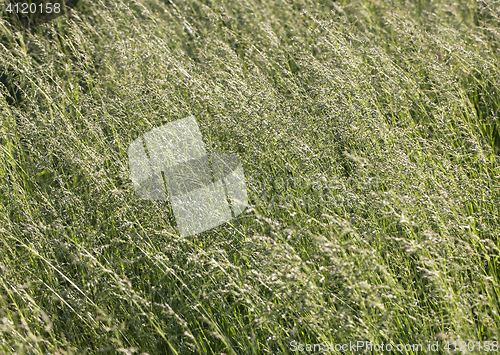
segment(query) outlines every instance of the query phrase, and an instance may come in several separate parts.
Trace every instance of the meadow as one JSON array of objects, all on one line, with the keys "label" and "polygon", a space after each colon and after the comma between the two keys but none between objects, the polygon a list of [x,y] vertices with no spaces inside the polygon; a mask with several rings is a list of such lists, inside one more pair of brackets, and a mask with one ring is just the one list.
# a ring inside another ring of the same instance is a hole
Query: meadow
[{"label": "meadow", "polygon": [[[498,347],[500,324],[500,3],[496,0],[319,0],[146,0],[81,0],[72,13],[28,30],[14,32],[6,21],[0,22],[0,348],[1,354],[305,354],[290,344],[346,343],[360,341],[390,344],[423,344],[422,350],[384,351],[393,354],[485,353],[485,342]],[[233,221],[194,236],[180,237],[168,202],[137,199],[130,179],[127,152],[130,142],[155,127],[192,115],[198,120],[207,151],[237,153],[244,166],[250,207]],[[431,351],[426,344],[439,342],[439,350]],[[332,348],[323,353],[342,353]]]}]

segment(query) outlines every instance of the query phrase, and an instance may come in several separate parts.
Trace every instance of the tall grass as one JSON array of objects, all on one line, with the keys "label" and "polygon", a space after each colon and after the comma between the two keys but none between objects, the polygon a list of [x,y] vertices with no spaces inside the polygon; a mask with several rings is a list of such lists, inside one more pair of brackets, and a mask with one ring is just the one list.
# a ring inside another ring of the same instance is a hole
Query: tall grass
[{"label": "tall grass", "polygon": [[[4,354],[269,354],[292,353],[290,342],[305,343],[370,341],[397,344],[440,343],[440,354],[447,341],[499,341],[500,130],[500,3],[496,1],[307,1],[130,0],[82,2],[68,18],[60,18],[29,31],[14,33],[2,25],[0,105],[0,348]],[[128,174],[127,147],[134,139],[156,126],[195,114],[208,150],[237,153],[243,161],[251,207],[234,221],[192,237],[180,238],[167,202],[137,200]]]}]

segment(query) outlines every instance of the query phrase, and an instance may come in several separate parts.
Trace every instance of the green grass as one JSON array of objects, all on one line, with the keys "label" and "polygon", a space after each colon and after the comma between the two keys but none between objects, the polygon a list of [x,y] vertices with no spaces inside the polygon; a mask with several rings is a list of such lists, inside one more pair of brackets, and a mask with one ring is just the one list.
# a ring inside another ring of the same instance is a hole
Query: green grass
[{"label": "green grass", "polygon": [[[290,342],[305,343],[364,341],[397,344],[424,344],[439,341],[441,354],[447,341],[500,341],[500,117],[500,1],[376,1],[228,1],[211,0],[81,1],[71,16],[58,19],[27,32],[13,33],[2,24],[0,52],[0,179],[0,348],[3,354],[292,354]],[[207,150],[237,153],[243,162],[251,207],[231,222],[193,237],[180,238],[167,202],[137,200],[128,173],[127,148],[133,140],[154,127],[191,115],[197,117]]]}]

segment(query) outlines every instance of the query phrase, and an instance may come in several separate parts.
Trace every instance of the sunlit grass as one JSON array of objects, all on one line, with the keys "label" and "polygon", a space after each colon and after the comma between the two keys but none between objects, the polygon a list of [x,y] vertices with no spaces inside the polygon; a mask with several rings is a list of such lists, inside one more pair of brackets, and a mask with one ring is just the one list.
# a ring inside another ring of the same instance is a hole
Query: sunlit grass
[{"label": "sunlit grass", "polygon": [[[6,354],[176,354],[290,354],[290,343],[344,343],[358,340],[398,344],[426,344],[440,340],[441,347],[454,340],[498,341],[499,328],[500,100],[500,11],[499,1],[422,1],[415,5],[397,1],[312,2],[308,1],[155,1],[81,2],[69,19],[61,18],[27,32],[13,34],[2,26],[0,121],[0,349]],[[194,114],[208,151],[237,153],[243,162],[251,207],[237,218],[213,230],[186,239],[179,236],[168,203],[140,200],[135,197],[128,170],[127,151],[130,142],[156,126]]]}]

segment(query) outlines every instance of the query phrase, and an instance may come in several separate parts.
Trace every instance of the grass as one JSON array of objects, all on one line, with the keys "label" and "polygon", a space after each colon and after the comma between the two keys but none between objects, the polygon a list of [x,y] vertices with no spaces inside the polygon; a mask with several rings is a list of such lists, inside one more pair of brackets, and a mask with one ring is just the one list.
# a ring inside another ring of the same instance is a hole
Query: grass
[{"label": "grass", "polygon": [[[391,344],[423,344],[423,353],[445,353],[445,345],[454,341],[499,341],[500,203],[500,3],[496,1],[449,0],[408,2],[397,0],[307,1],[209,0],[81,1],[72,14],[24,32],[12,32],[2,24],[0,121],[0,348],[3,354],[293,354],[291,343],[313,344],[328,341],[334,344],[362,341]],[[191,115],[197,117],[207,150],[237,153],[243,162],[251,207],[235,220],[196,236],[180,238],[167,202],[136,199],[128,173],[127,148],[134,139],[156,126]],[[427,344],[439,341],[439,352],[428,351]],[[480,353],[477,343],[471,353]],[[415,354],[413,350],[392,353]]]}]

